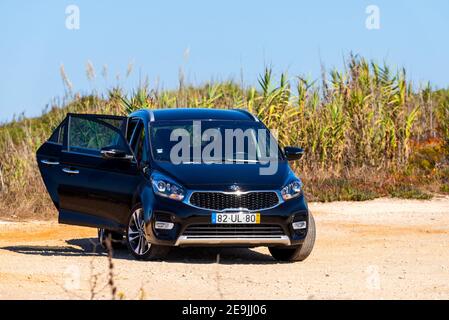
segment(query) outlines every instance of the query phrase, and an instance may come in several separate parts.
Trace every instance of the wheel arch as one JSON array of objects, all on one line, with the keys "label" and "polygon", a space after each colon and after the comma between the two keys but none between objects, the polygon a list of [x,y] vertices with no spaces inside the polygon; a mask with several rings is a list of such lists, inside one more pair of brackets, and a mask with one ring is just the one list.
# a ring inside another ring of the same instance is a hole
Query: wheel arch
[{"label": "wheel arch", "polygon": [[133,198],[133,202],[132,207],[136,207],[135,206],[140,203],[142,206],[144,213],[144,218],[145,222],[148,222],[151,218],[153,212],[154,194],[154,193],[151,186],[146,182],[145,181],[138,189],[136,193]]}]

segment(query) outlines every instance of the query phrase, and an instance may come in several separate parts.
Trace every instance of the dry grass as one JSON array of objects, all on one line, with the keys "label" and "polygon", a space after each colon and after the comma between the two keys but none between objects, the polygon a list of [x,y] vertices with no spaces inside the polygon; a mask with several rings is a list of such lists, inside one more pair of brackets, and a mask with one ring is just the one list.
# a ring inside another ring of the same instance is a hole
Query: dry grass
[{"label": "dry grass", "polygon": [[[70,82],[62,67],[61,71],[66,88],[66,97],[55,104],[40,117],[32,119],[20,117],[0,127],[0,216],[9,218],[20,217],[50,218],[55,214],[40,177],[35,160],[35,151],[49,136],[52,130],[65,116],[67,112],[118,114],[127,114],[135,109],[146,108],[204,107],[211,108],[244,108],[257,115],[271,129],[277,130],[281,145],[299,145],[306,149],[305,159],[293,166],[305,183],[306,191],[311,200],[325,201],[338,200],[363,200],[384,196],[427,198],[431,192],[448,192],[449,174],[448,154],[449,146],[449,90],[433,90],[430,85],[414,91],[403,70],[394,73],[386,66],[381,66],[356,56],[350,56],[344,71],[331,70],[329,80],[321,79],[322,86],[301,77],[289,78],[283,73],[276,82],[270,68],[261,75],[258,90],[254,87],[243,87],[231,81],[207,84],[195,87],[186,84],[181,77],[179,89],[171,91],[152,89],[145,85],[126,95],[120,87],[112,87],[106,95],[93,94],[82,96],[74,93]],[[88,64],[87,73],[92,79],[94,70],[92,64]]]}]

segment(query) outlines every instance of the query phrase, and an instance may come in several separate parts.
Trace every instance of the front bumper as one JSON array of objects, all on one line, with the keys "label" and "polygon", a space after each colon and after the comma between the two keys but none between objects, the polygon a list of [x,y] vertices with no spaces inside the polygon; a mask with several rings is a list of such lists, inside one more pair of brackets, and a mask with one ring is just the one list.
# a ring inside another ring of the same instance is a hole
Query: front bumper
[{"label": "front bumper", "polygon": [[[192,226],[211,226],[211,215],[214,210],[203,209],[192,206],[184,202],[179,202],[160,197],[155,197],[151,213],[146,222],[146,231],[149,242],[155,244],[171,246],[221,246],[244,247],[271,246],[285,246],[298,245],[302,244],[307,233],[307,229],[295,230],[292,227],[292,223],[298,221],[308,221],[308,210],[307,203],[302,193],[299,197],[281,203],[274,208],[258,211],[247,211],[249,212],[260,212],[260,225],[275,227],[283,231],[272,235],[265,235],[261,234],[257,235],[240,234],[236,233],[232,235],[206,235],[202,236],[185,234],[186,229]],[[162,221],[174,223],[172,230],[161,230],[154,227],[156,221]]]},{"label": "front bumper", "polygon": [[287,246],[292,245],[288,236],[279,236],[275,238],[263,237],[248,238],[240,237],[227,238],[223,237],[201,237],[203,238],[187,236],[182,235],[178,237],[175,246],[192,246],[201,245],[224,246],[231,246],[235,245],[240,246],[244,245],[251,246],[272,245],[277,246],[282,245]]}]

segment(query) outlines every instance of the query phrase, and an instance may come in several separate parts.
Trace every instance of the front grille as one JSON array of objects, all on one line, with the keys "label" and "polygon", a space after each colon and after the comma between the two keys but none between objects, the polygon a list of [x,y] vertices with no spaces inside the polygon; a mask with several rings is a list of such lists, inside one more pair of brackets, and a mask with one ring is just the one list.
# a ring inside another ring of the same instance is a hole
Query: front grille
[{"label": "front grille", "polygon": [[270,191],[266,192],[262,191],[263,192],[257,191],[259,192],[237,193],[209,192],[194,192],[190,198],[190,203],[197,207],[214,210],[236,209],[259,210],[273,207],[278,204],[279,200],[276,192]]},{"label": "front grille", "polygon": [[281,226],[277,225],[267,224],[222,224],[218,225],[214,224],[195,224],[187,227],[183,234],[183,236],[198,238],[270,238],[278,238],[285,235],[285,234]]}]

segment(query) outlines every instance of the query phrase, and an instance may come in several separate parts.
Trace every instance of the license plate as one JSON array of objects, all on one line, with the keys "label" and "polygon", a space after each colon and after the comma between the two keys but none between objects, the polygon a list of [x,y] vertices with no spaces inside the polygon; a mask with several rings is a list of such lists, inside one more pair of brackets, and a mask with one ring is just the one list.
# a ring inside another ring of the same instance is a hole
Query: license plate
[{"label": "license plate", "polygon": [[260,224],[260,213],[246,213],[239,212],[235,213],[212,213],[212,224]]}]

